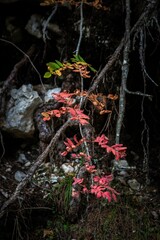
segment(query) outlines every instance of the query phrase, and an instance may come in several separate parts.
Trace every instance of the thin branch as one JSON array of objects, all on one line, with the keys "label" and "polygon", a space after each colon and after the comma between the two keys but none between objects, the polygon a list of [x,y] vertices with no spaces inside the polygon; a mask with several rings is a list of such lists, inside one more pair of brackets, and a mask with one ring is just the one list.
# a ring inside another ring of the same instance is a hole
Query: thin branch
[{"label": "thin branch", "polygon": [[125,28],[125,38],[128,39],[128,40],[124,48],[123,55],[122,72],[122,80],[120,90],[119,108],[119,113],[116,128],[116,144],[119,144],[120,136],[120,134],[124,117],[125,109],[125,104],[126,100],[125,96],[126,84],[128,76],[129,68],[129,60],[130,42],[130,0],[126,0],[126,11]]},{"label": "thin branch", "polygon": [[37,74],[39,78],[41,84],[44,90],[45,92],[46,90],[42,80],[41,76],[39,72],[33,63],[28,54],[27,54],[15,44],[10,41],[9,41],[5,39],[0,38],[0,41],[7,43],[13,46],[14,47],[26,57],[30,63]]},{"label": "thin branch", "polygon": [[76,125],[79,124],[75,121],[71,121],[70,119],[64,123],[61,128],[60,128],[52,139],[50,143],[46,148],[43,153],[39,156],[35,162],[30,168],[28,171],[28,173],[24,179],[18,184],[14,192],[10,197],[2,206],[0,212],[0,219],[5,213],[5,209],[16,200],[19,196],[21,192],[27,184],[29,182],[30,182],[36,170],[42,163],[46,158],[49,153],[50,149],[54,147],[56,145],[59,138],[61,134],[65,131],[67,127]]},{"label": "thin branch", "polygon": [[5,149],[3,140],[3,136],[1,132],[0,130],[0,141],[2,148],[2,153],[0,157],[0,163],[3,158],[5,154]]},{"label": "thin branch", "polygon": [[[141,143],[143,150],[143,171],[145,175],[145,184],[147,185],[149,182],[149,128],[147,124],[146,120],[144,116],[144,103],[145,99],[143,96],[141,106],[141,122],[143,122],[144,127],[141,134]],[[143,69],[145,65],[145,56],[146,42],[145,33],[141,28],[140,35],[139,49],[140,61],[141,67],[143,75],[144,85],[144,94],[146,90],[146,75]]]},{"label": "thin branch", "polygon": [[144,74],[146,78],[147,77],[154,85],[158,87],[158,84],[155,82],[154,81],[149,75],[147,72],[145,64],[144,60],[145,62],[145,58],[143,57],[144,55],[143,51],[144,52],[143,48],[144,50],[144,47],[147,47],[142,45],[144,45],[142,37],[143,33],[142,29],[141,27],[140,34],[140,50],[139,48],[140,52],[140,59],[141,69],[144,77]]},{"label": "thin branch", "polygon": [[132,95],[136,95],[144,97],[148,97],[151,101],[152,99],[152,95],[143,93],[139,91],[134,92],[130,91],[129,91],[126,87],[125,92]]},{"label": "thin branch", "polygon": [[52,12],[49,16],[45,22],[42,30],[43,36],[43,41],[46,42],[46,38],[47,34],[46,35],[46,30],[50,21],[55,14],[57,10],[58,6],[58,4],[56,4],[55,7],[54,7]]},{"label": "thin branch", "polygon": [[33,55],[34,51],[34,45],[32,45],[28,51],[24,56],[19,62],[15,64],[12,70],[7,78],[4,82],[3,86],[0,93],[0,112],[2,116],[4,115],[5,107],[6,95],[9,90],[11,87],[16,78],[17,75],[20,68],[26,63],[27,59],[26,55],[29,56]]},{"label": "thin branch", "polygon": [[[75,218],[77,214],[80,204],[81,200],[81,196],[80,194],[78,198],[74,198],[72,197],[70,204],[69,214],[71,218]],[[77,56],[79,53],[80,45],[82,40],[83,30],[83,1],[81,1],[80,10],[80,24],[79,29],[80,27],[80,33],[78,42],[77,47],[75,52]],[[85,176],[86,170],[84,167],[81,167],[78,172],[77,176],[79,179],[80,175],[82,177],[84,174]],[[84,141],[84,145],[86,152],[87,155],[90,156],[89,148],[87,143],[88,142]],[[85,137],[83,131],[82,126],[83,125],[79,124],[79,128],[81,136],[84,140]],[[82,107],[84,100],[82,95],[80,98],[80,108]],[[81,94],[83,91],[83,87],[84,89],[83,83],[83,79],[81,76]],[[72,193],[75,189],[76,191],[76,186],[72,186]],[[87,126],[84,127],[87,128]]]},{"label": "thin branch", "polygon": [[[75,52],[77,56],[79,53],[79,51],[82,39],[83,33],[83,1],[81,1],[80,10],[80,18],[79,33],[80,33],[78,42],[77,47]],[[86,150],[86,152],[89,157],[90,153],[89,155],[89,149],[86,141],[84,141],[84,145]],[[80,133],[82,137],[83,139],[84,137],[83,130],[81,124],[79,124]],[[83,83],[83,77],[80,77],[81,83],[81,93],[82,93],[84,88]],[[81,96],[80,99],[80,108],[82,107],[83,101],[83,96]]]},{"label": "thin branch", "polygon": [[76,51],[75,52],[77,56],[79,53],[79,51],[82,39],[83,31],[83,1],[81,1],[80,10],[80,27],[79,25],[80,29],[80,34],[77,46]]}]

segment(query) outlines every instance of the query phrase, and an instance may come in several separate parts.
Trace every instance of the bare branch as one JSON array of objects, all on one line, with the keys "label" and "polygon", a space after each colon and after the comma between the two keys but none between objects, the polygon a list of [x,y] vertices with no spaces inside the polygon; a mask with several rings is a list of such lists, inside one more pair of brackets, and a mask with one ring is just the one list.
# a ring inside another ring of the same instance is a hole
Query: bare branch
[{"label": "bare branch", "polygon": [[79,53],[80,45],[82,40],[83,28],[83,1],[81,1],[80,10],[80,34],[77,46],[75,53],[76,51],[76,55],[80,54]]},{"label": "bare branch", "polygon": [[129,68],[129,60],[130,42],[130,0],[126,0],[126,11],[125,28],[125,38],[128,40],[124,48],[123,55],[122,72],[122,80],[120,90],[119,108],[119,113],[116,128],[116,144],[119,144],[121,128],[122,128],[122,124],[124,117],[125,110],[125,106],[126,98],[125,100],[126,84],[128,76]]},{"label": "bare branch", "polygon": [[[122,38],[120,43],[118,47],[117,47],[115,51],[112,55],[109,60],[100,73],[95,80],[93,84],[90,88],[88,92],[88,94],[89,94],[95,90],[98,86],[98,85],[103,78],[104,76],[111,68],[118,59],[120,55],[123,48],[126,44],[129,39],[125,38]],[[147,5],[143,12],[131,30],[130,35],[131,35],[145,24],[148,19],[155,9],[158,3],[158,0],[149,0]],[[142,96],[140,92],[136,92],[134,94]],[[132,92],[128,91],[128,93],[133,94]],[[150,97],[150,95],[146,95],[146,97]],[[127,93],[127,90],[126,91]]]}]

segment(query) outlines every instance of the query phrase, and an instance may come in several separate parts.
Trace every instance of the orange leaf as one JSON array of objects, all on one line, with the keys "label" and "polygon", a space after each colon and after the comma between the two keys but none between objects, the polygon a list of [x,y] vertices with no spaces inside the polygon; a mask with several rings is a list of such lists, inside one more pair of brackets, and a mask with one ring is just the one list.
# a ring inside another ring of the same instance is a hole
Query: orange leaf
[{"label": "orange leaf", "polygon": [[41,115],[43,116],[43,120],[46,121],[50,120],[50,115],[46,112],[42,112]]},{"label": "orange leaf", "polygon": [[113,100],[117,100],[118,99],[118,95],[114,94],[116,95],[110,94],[106,97],[109,99]]}]

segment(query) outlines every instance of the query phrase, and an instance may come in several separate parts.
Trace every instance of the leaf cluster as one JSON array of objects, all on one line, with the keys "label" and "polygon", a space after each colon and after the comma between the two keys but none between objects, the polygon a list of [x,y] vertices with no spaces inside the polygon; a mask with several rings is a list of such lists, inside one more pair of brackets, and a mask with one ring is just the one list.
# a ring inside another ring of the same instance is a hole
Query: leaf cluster
[{"label": "leaf cluster", "polygon": [[44,74],[44,78],[49,78],[53,75],[62,76],[63,72],[68,69],[72,70],[71,71],[79,73],[81,77],[86,78],[90,78],[90,71],[94,72],[95,73],[96,71],[90,64],[86,63],[84,59],[79,55],[73,55],[73,58],[70,59],[70,62],[65,62],[63,63],[57,60],[54,61],[56,62],[51,62],[47,63],[47,65],[48,71]]},{"label": "leaf cluster", "polygon": [[58,118],[65,114],[70,114],[71,120],[77,120],[83,125],[88,124],[89,116],[88,116],[82,112],[84,111],[80,109],[78,104],[74,106],[75,101],[76,100],[72,98],[78,96],[83,97],[87,97],[90,102],[92,102],[92,103],[98,111],[99,111],[100,115],[107,113],[111,113],[111,110],[107,110],[106,107],[107,103],[107,99],[109,99],[113,101],[115,101],[118,97],[117,95],[109,94],[107,95],[109,96],[104,96],[104,95],[100,93],[98,94],[93,94],[87,95],[87,92],[85,91],[81,92],[78,90],[73,93],[61,92],[57,94],[55,92],[53,95],[54,99],[58,102],[65,104],[67,106],[64,106],[58,109],[52,110],[46,112],[42,112],[43,119],[44,121],[48,121],[52,118],[50,117],[58,117]]},{"label": "leaf cluster", "polygon": [[[86,183],[86,179],[78,177],[74,177],[73,180],[74,180],[73,184],[72,197],[75,198],[79,198],[81,193],[86,194],[92,194],[96,196],[96,198],[103,198],[108,200],[108,202],[111,202],[112,198],[115,202],[117,199],[117,195],[120,194],[114,190],[110,185],[113,179],[113,178],[112,174],[108,175],[100,174],[100,172],[94,164],[92,164],[91,160],[91,156],[88,156],[88,155],[81,152],[77,154],[75,154],[75,153],[70,156],[73,158],[84,158],[83,164],[86,172],[90,173],[90,179],[93,179],[92,180],[91,184],[88,180]],[[118,160],[123,157],[125,156],[126,149],[127,148],[122,146],[122,144],[118,144],[110,146],[108,138],[103,134],[102,135],[97,137],[96,139],[92,140],[92,142],[97,143],[98,143],[98,145],[106,150],[106,152],[111,153],[115,156],[116,160]],[[63,156],[65,156],[76,148],[83,144],[84,140],[86,139],[81,139],[78,141],[75,135],[74,137],[74,143],[71,139],[67,138],[67,139],[68,140],[63,143],[67,146],[65,151],[60,154]],[[76,188],[78,184],[79,188]]]},{"label": "leaf cluster", "polygon": [[[81,4],[79,3],[83,2],[80,0],[67,0],[69,1],[63,0],[41,0],[41,4],[39,5],[44,6],[48,6],[53,5],[57,3],[64,5],[68,4],[77,6]],[[110,9],[104,6],[103,5],[103,1],[101,0],[92,0],[94,1],[87,0],[83,0],[84,5],[85,4],[93,7],[99,9],[108,10]]]}]

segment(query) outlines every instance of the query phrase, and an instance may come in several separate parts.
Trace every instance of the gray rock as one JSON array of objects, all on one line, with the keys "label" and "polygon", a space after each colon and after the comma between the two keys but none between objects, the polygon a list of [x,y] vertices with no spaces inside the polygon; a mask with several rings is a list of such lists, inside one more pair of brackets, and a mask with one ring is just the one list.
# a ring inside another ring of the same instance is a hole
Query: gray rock
[{"label": "gray rock", "polygon": [[3,130],[4,130],[10,133],[15,137],[20,138],[29,138],[33,136],[35,129],[33,119],[33,114],[35,110],[42,101],[42,99],[41,99],[36,91],[33,91],[32,85],[30,84],[28,85],[24,85],[19,89],[12,89],[11,92],[11,98],[8,104],[8,108],[6,111],[6,117],[4,122],[2,126]]},{"label": "gray rock", "polygon": [[124,178],[129,176],[129,174],[124,170],[120,171],[119,171],[118,175],[124,177]]},{"label": "gray rock", "polygon": [[114,165],[115,169],[120,170],[128,169],[129,167],[128,162],[125,160],[120,160],[118,161],[114,160]]},{"label": "gray rock", "polygon": [[42,20],[41,16],[37,14],[33,14],[29,20],[25,28],[28,32],[29,33],[34,36],[40,39],[41,37],[42,39]]},{"label": "gray rock", "polygon": [[53,88],[55,89],[48,90],[45,95],[44,100],[46,103],[49,102],[49,101],[54,99],[53,95],[51,94],[55,93],[59,93],[61,90],[61,88]]},{"label": "gray rock", "polygon": [[21,182],[26,176],[26,174],[24,172],[20,171],[16,171],[14,176],[16,181]]},{"label": "gray rock", "polygon": [[18,157],[18,158],[17,162],[23,164],[27,163],[28,160],[27,159],[25,155],[26,154],[20,153]]},{"label": "gray rock", "polygon": [[33,14],[28,21],[25,28],[28,33],[38,38],[38,39],[42,38],[44,39],[49,37],[47,36],[48,30],[54,33],[55,34],[60,35],[58,36],[62,35],[62,31],[57,24],[48,22],[47,20],[44,20],[43,16],[42,16],[38,14]]},{"label": "gray rock", "polygon": [[128,180],[128,184],[132,190],[139,191],[141,186],[140,187],[140,183],[135,179],[130,179],[132,180]]}]

